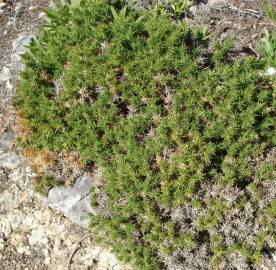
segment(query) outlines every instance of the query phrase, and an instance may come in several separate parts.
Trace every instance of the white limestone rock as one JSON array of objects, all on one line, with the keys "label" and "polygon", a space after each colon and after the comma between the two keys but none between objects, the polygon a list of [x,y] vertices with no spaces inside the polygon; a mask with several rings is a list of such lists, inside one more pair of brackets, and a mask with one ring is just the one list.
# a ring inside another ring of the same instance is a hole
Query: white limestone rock
[{"label": "white limestone rock", "polygon": [[21,162],[20,156],[13,152],[9,152],[11,153],[6,153],[2,155],[0,154],[0,167],[4,167],[3,168],[12,170],[19,166]]},{"label": "white limestone rock", "polygon": [[93,181],[92,177],[88,176],[81,176],[76,182],[73,187],[57,187],[50,190],[47,198],[44,199],[47,205],[60,211],[68,218],[75,223],[83,227],[87,227],[89,223],[88,213],[92,211],[90,204],[89,194]]},{"label": "white limestone rock", "polygon": [[34,36],[21,36],[13,42],[13,46],[11,58],[11,73],[14,78],[14,79],[18,79],[18,74],[24,69],[24,65],[21,60],[21,56],[26,50],[26,46],[32,41],[33,37]]}]

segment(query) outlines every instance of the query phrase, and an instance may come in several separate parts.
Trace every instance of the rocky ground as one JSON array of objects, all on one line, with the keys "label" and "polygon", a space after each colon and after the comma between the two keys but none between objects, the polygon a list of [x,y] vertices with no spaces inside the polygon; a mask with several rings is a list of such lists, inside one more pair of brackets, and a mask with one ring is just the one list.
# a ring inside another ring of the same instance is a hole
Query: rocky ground
[{"label": "rocky ground", "polygon": [[107,250],[96,245],[87,230],[73,224],[59,212],[49,208],[43,202],[42,197],[33,191],[31,183],[32,173],[22,158],[14,151],[1,149],[0,154],[0,171],[1,185],[0,208],[0,262],[1,270],[22,269],[94,269],[128,269],[122,267],[117,261],[115,257]]},{"label": "rocky ground", "polygon": [[[32,181],[33,173],[16,146],[13,132],[14,114],[10,101],[15,92],[16,84],[15,76],[20,67],[19,56],[23,44],[28,42],[30,36],[36,32],[43,20],[43,9],[49,5],[49,0],[10,0],[5,3],[0,0],[0,270],[27,269],[60,269],[97,269],[101,270],[108,269],[131,269],[131,267],[122,265],[108,249],[96,245],[87,230],[73,223],[60,212],[51,208],[45,204],[45,199],[33,190]],[[209,0],[209,6],[193,7],[191,15],[188,20],[195,25],[207,25],[213,36],[223,39],[226,35],[235,35],[237,39],[235,52],[240,56],[249,55],[257,55],[255,47],[264,27],[271,27],[264,17],[262,9],[264,1],[237,1]],[[269,258],[263,265],[261,269],[269,270],[276,269],[276,258]],[[65,190],[62,196],[70,196],[72,190]],[[53,206],[56,202],[47,203]]]}]

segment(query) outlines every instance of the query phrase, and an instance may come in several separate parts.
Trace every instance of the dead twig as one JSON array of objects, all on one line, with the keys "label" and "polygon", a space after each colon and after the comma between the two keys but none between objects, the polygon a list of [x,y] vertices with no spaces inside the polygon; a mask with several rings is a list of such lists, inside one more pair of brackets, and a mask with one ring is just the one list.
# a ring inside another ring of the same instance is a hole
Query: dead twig
[{"label": "dead twig", "polygon": [[114,265],[113,265],[111,269],[114,270],[114,268],[119,264],[117,263]]},{"label": "dead twig", "polygon": [[24,7],[23,6],[20,2],[15,8],[15,14],[13,18],[11,18],[9,19],[13,21],[13,26],[14,30],[18,31],[22,31],[25,29],[18,29],[17,26],[17,19],[18,15],[22,12]]},{"label": "dead twig", "polygon": [[239,13],[239,15],[247,15],[254,16],[258,18],[262,17],[263,15],[263,13],[259,11],[251,9],[241,9],[233,5],[227,4],[226,5],[220,6],[214,6],[210,8],[216,10],[220,11],[227,10],[228,10]]},{"label": "dead twig", "polygon": [[69,258],[67,269],[70,270],[71,268],[72,260],[74,256],[79,248],[82,241],[86,240],[86,239],[91,237],[91,234],[90,233],[86,235],[78,241],[76,246],[74,250],[72,252]]}]

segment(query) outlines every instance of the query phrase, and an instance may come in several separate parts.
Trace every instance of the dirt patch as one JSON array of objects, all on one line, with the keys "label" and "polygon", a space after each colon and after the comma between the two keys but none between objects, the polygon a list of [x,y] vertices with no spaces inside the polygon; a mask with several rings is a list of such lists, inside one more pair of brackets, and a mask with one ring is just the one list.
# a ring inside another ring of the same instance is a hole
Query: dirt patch
[{"label": "dirt patch", "polygon": [[0,16],[0,53],[1,57],[0,63],[1,67],[5,62],[9,61],[12,46],[11,45],[13,41],[20,35],[27,35],[33,33],[38,29],[42,22],[41,14],[49,5],[49,0],[32,0],[28,1],[24,0],[23,1],[13,0],[10,1],[6,1],[6,5],[2,8],[3,12]]},{"label": "dirt patch", "polygon": [[213,40],[218,40],[223,41],[229,36],[234,38],[234,42],[233,55],[242,59],[245,57],[250,55],[259,56],[258,51],[256,48],[263,34],[265,28],[270,29],[275,29],[275,25],[264,15],[264,8],[267,2],[276,8],[276,1],[250,0],[231,0],[227,1],[217,0],[209,0],[207,5],[200,5],[192,7],[192,15],[187,18],[187,21],[192,25],[199,27],[207,27],[208,30]]},{"label": "dirt patch", "polygon": [[[9,70],[10,57],[12,52],[12,44],[15,39],[21,36],[26,36],[36,32],[43,22],[42,13],[49,5],[49,0],[5,0],[7,1],[0,0],[0,70],[1,73],[4,69]],[[8,83],[1,79],[2,73],[0,75],[0,135],[4,132],[7,127],[9,120],[11,107],[10,109],[9,106],[11,99],[11,95],[10,93],[13,86],[10,81]]]},{"label": "dirt patch", "polygon": [[47,267],[44,263],[44,258],[43,254],[41,254],[35,251],[29,256],[24,255],[26,254],[19,254],[12,246],[8,246],[4,251],[0,260],[1,265],[1,269],[18,270],[24,269],[39,270],[45,270],[48,268]]}]

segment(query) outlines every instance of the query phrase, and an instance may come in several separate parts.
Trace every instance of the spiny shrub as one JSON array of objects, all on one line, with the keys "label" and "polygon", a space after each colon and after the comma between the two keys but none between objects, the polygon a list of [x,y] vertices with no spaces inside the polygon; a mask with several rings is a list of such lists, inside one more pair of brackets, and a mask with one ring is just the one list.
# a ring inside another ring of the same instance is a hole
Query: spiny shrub
[{"label": "spiny shrub", "polygon": [[275,125],[275,93],[269,80],[260,76],[263,63],[253,58],[243,61],[229,61],[227,54],[230,44],[218,45],[211,55],[205,52],[207,40],[196,33],[184,22],[174,23],[165,16],[149,12],[145,13],[115,4],[112,8],[105,0],[81,1],[79,8],[71,9],[65,6],[47,13],[50,19],[24,56],[26,68],[22,74],[15,103],[22,117],[26,119],[33,135],[22,144],[57,151],[78,151],[87,164],[95,163],[103,169],[103,181],[92,190],[93,205],[99,212],[91,217],[91,229],[98,240],[111,245],[121,259],[135,264],[138,269],[198,269],[242,267],[253,267],[273,246],[275,231],[275,182],[273,178],[273,162],[276,153],[271,150],[275,143],[274,129]]}]

